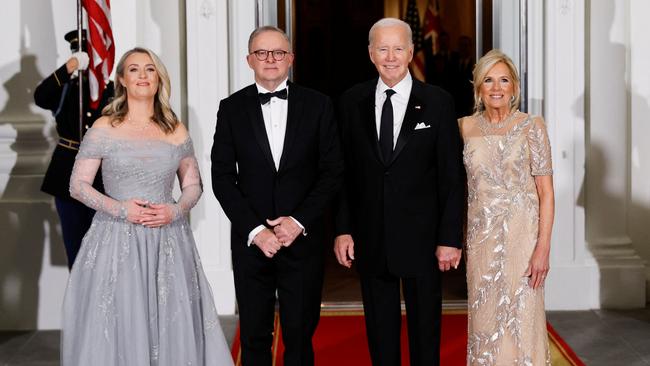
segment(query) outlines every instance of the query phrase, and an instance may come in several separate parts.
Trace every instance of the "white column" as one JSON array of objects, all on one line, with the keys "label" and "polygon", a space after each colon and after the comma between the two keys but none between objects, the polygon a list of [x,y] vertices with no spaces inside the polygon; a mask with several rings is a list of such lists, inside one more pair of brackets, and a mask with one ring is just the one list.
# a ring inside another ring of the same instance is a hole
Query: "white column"
[{"label": "white column", "polygon": [[229,95],[229,80],[230,64],[228,0],[188,0],[186,4],[187,28],[187,80],[188,122],[191,135],[195,145],[196,154],[203,177],[204,195],[192,212],[191,218],[194,234],[201,257],[204,269],[213,289],[216,304],[220,314],[235,314],[235,298],[230,249],[230,224],[213,193],[210,172],[210,155],[219,101]]},{"label": "white column", "polygon": [[589,97],[588,104],[589,122],[586,195],[585,204],[587,211],[587,239],[590,249],[598,261],[601,276],[600,285],[600,300],[602,307],[616,308],[641,307],[645,305],[645,273],[644,263],[635,251],[628,233],[628,222],[630,186],[630,163],[628,151],[628,134],[630,124],[629,101],[627,85],[629,79],[627,49],[629,42],[629,0],[590,0],[590,26],[587,30],[589,37]]},{"label": "white column", "polygon": [[544,2],[532,0],[527,0],[528,12],[528,52],[527,56],[528,60],[528,113],[535,115],[542,115],[544,112],[543,108],[545,84],[545,78],[544,59],[545,55],[544,44]]},{"label": "white column", "polygon": [[233,314],[235,310],[235,298],[230,246],[230,234],[231,224],[221,208],[212,191],[210,171],[210,154],[216,122],[216,115],[219,101],[234,92],[253,83],[253,74],[246,61],[248,50],[248,38],[259,22],[263,25],[277,23],[277,16],[274,8],[275,0],[186,0],[187,46],[187,102],[190,133],[194,141],[200,168],[203,174],[204,192],[202,199],[192,212],[192,223],[196,240],[201,254],[204,269],[212,285],[219,314]]},{"label": "white column", "polygon": [[[260,26],[267,25],[277,26],[278,12],[277,6],[278,8],[277,0],[257,0],[258,8],[259,20]],[[280,10],[284,13],[284,8]]]},{"label": "white column", "polygon": [[630,110],[631,126],[630,130],[631,140],[631,165],[631,188],[629,206],[629,234],[638,253],[646,261],[646,299],[650,302],[650,268],[647,264],[650,259],[650,199],[650,144],[648,140],[650,136],[650,70],[647,65],[650,58],[650,44],[647,33],[650,16],[650,2],[646,0],[630,0],[629,17],[629,38]]},{"label": "white column", "polygon": [[[551,251],[551,267],[546,288],[546,308],[553,310],[571,310],[599,308],[599,277],[598,268],[586,245],[585,236],[585,217],[581,194],[585,171],[585,123],[584,106],[585,90],[584,69],[585,61],[584,57],[585,43],[584,33],[585,19],[585,4],[583,0],[548,0],[546,4],[545,94],[544,112],[552,146],[554,173],[554,183],[556,198],[556,212]],[[534,44],[530,47],[541,47]]]},{"label": "white column", "polygon": [[253,0],[231,0],[229,3],[229,44],[225,48],[228,50],[230,63],[230,74],[231,78],[230,87],[232,93],[254,82],[253,73],[246,61],[246,56],[248,53],[248,39],[251,32],[257,27],[255,14],[256,14],[257,1]]},{"label": "white column", "polygon": [[40,192],[40,187],[55,141],[56,134],[53,130],[53,119],[50,113],[35,106],[33,102],[33,90],[38,83],[66,61],[70,54],[68,43],[63,39],[63,35],[75,27],[75,4],[55,4],[51,1],[10,0],[3,3],[3,20],[0,25],[3,36],[0,59],[0,147],[0,277],[0,329],[50,329],[59,327],[62,301],[68,272],[57,216],[51,196]]},{"label": "white column", "polygon": [[499,49],[510,57],[513,61],[515,65],[520,66],[520,24],[519,20],[520,12],[519,0],[493,0],[493,48]]},{"label": "white column", "polygon": [[112,27],[114,34],[116,49],[116,64],[125,51],[137,46],[148,48],[155,52],[161,59],[165,65],[169,74],[172,88],[171,95],[171,102],[173,110],[182,118],[184,118],[185,95],[184,54],[184,41],[182,25],[182,9],[179,0],[148,0],[144,1],[112,1]]}]

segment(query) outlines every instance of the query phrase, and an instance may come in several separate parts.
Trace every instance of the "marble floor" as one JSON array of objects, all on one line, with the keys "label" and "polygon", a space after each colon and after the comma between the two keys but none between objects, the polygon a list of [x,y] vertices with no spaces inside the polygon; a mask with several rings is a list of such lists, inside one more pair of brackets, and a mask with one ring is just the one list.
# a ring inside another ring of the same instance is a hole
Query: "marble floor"
[{"label": "marble floor", "polygon": [[650,365],[650,306],[644,309],[632,310],[602,310],[580,311],[553,311],[547,312],[547,319],[560,335],[575,352],[586,365],[611,366],[635,366]]}]

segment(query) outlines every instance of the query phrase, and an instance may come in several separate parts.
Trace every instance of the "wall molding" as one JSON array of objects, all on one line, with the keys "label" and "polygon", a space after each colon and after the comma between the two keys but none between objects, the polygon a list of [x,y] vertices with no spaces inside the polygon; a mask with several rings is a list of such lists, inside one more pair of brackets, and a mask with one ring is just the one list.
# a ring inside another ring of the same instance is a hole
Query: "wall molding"
[{"label": "wall molding", "polygon": [[219,101],[229,95],[230,73],[230,60],[229,4],[228,0],[186,0],[187,50],[187,97],[188,127],[195,146],[196,155],[202,175],[204,190],[203,196],[191,213],[191,223],[198,250],[201,256],[203,268],[213,290],[215,303],[220,314],[235,314],[235,297],[230,248],[230,223],[221,208],[212,191],[210,153]]},{"label": "wall molding", "polygon": [[588,247],[585,238],[585,213],[583,191],[586,158],[585,153],[585,42],[585,0],[575,0],[570,7],[565,0],[550,0],[545,3],[545,57],[544,61],[545,67],[544,113],[552,145],[556,210],[551,252],[551,267],[546,287],[546,307],[550,310],[582,310],[600,307],[599,268]]}]

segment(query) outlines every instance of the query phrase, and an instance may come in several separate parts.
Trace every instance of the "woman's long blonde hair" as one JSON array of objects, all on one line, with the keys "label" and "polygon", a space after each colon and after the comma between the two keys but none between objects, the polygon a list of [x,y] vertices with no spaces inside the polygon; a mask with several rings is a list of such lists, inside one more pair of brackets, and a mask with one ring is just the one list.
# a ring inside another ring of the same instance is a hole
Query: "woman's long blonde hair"
[{"label": "woman's long blonde hair", "polygon": [[116,126],[123,123],[128,113],[128,98],[126,88],[119,80],[120,77],[124,77],[126,58],[135,53],[140,53],[147,54],[151,59],[155,67],[159,79],[158,86],[154,99],[154,112],[150,119],[156,124],[167,134],[172,133],[179,123],[177,116],[173,111],[170,104],[171,86],[169,76],[165,66],[157,55],[152,51],[148,49],[140,47],[135,47],[124,54],[120,59],[116,67],[116,73],[118,80],[115,84],[115,95],[111,103],[102,110],[102,115],[107,116],[111,119],[111,125]]},{"label": "woman's long blonde hair", "polygon": [[518,72],[512,60],[504,53],[497,49],[492,49],[479,59],[474,68],[473,73],[474,105],[474,109],[475,113],[481,113],[485,108],[480,96],[480,89],[484,79],[488,72],[498,63],[502,63],[508,68],[512,78],[514,88],[513,89],[514,100],[510,101],[510,111],[512,112],[519,108],[520,100],[520,81]]}]

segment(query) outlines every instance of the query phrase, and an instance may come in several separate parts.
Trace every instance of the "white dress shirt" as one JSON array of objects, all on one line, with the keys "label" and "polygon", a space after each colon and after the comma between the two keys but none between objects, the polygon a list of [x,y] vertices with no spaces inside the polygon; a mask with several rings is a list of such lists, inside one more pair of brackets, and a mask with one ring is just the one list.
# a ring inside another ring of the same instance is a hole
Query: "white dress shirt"
[{"label": "white dress shirt", "polygon": [[383,105],[386,99],[386,90],[391,89],[396,92],[391,98],[393,109],[393,148],[395,147],[402,125],[412,88],[412,78],[409,72],[405,77],[393,87],[389,88],[379,76],[375,94],[375,117],[377,136],[380,135],[381,116]]},{"label": "white dress shirt", "polygon": [[[272,156],[276,169],[278,170],[283,150],[283,146],[286,132],[288,109],[288,98],[284,99],[272,97],[268,103],[261,105],[265,128],[271,150]],[[266,89],[258,83],[255,84],[259,93],[268,93],[287,88],[287,92],[290,93],[287,83],[287,78],[272,91]],[[248,245],[252,244],[254,237],[266,227],[262,224],[253,229],[248,236]],[[291,217],[296,224],[303,230],[303,235],[306,235],[304,227],[295,218]]]},{"label": "white dress shirt", "polygon": [[[264,123],[273,159],[276,169],[279,169],[279,165],[283,150],[284,141],[286,130],[288,107],[288,99],[284,99],[272,97],[268,103],[261,105]],[[268,93],[287,88],[287,80],[285,80],[273,91],[268,90],[256,83],[258,93]]]}]

